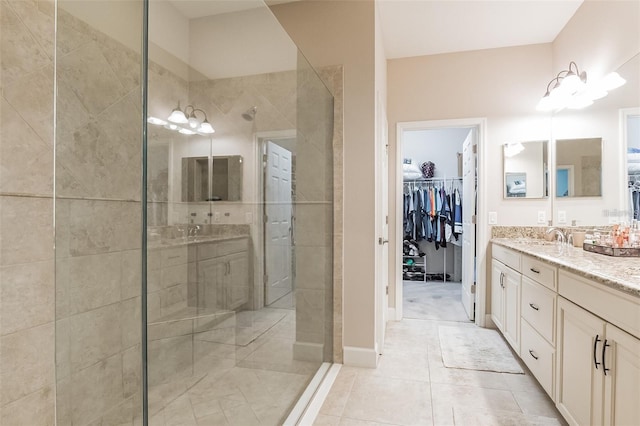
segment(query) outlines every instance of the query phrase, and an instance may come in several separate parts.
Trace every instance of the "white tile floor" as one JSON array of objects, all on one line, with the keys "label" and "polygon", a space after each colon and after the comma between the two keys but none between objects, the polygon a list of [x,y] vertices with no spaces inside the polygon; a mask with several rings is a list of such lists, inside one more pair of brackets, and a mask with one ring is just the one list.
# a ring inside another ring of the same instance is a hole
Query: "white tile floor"
[{"label": "white tile floor", "polygon": [[[523,365],[524,374],[515,374],[445,368],[442,361],[438,332],[438,325],[457,325],[461,327],[476,327],[472,323],[466,322],[443,321],[439,319],[406,319],[402,321],[388,323],[383,355],[377,369],[366,369],[343,366],[314,424],[319,425],[478,425],[562,425],[566,424],[544,391]],[[434,294],[440,303],[460,303],[458,298],[444,297],[441,288]],[[428,294],[418,295],[419,291],[413,289],[410,297],[429,298]],[[449,289],[459,294],[459,290],[453,286]]]}]

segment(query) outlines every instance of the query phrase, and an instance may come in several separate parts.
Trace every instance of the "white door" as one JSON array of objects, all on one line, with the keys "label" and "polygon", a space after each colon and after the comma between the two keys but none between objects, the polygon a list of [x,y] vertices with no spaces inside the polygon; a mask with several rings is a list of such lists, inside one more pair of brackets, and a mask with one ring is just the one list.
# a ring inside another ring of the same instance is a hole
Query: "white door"
[{"label": "white door", "polygon": [[475,225],[472,220],[475,214],[476,196],[476,156],[473,150],[473,143],[476,130],[472,129],[469,133],[463,144],[463,179],[462,212],[463,229],[462,238],[463,247],[462,254],[462,286],[461,291],[462,303],[469,318],[472,322],[475,318]]},{"label": "white door", "polygon": [[291,168],[292,162],[291,152],[270,141],[266,144],[265,187],[264,195],[265,204],[265,305],[269,305],[292,291],[292,264],[291,260],[292,246],[291,238],[292,226]]},{"label": "white door", "polygon": [[389,239],[388,224],[388,126],[384,109],[382,102],[378,98],[378,118],[379,128],[377,154],[379,166],[377,182],[378,189],[377,208],[379,215],[377,219],[378,229],[378,252],[377,273],[378,290],[377,288],[378,299],[376,308],[377,312],[376,329],[378,349],[378,353],[381,354],[383,349],[389,302],[388,299],[388,286],[389,282],[388,277],[389,272],[388,267],[389,260],[388,239]]}]

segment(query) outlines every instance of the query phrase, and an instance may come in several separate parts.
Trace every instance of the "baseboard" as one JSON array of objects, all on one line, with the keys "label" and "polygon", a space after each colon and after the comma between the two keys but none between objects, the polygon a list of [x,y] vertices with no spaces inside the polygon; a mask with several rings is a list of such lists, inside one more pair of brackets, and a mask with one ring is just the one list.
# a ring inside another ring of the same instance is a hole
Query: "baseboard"
[{"label": "baseboard", "polygon": [[296,341],[293,346],[293,356],[294,360],[308,361],[315,362],[322,362],[323,360],[324,345],[323,344],[304,342],[300,342]]},{"label": "baseboard", "polygon": [[486,314],[485,317],[484,328],[490,328],[497,329],[497,327],[492,319],[491,314]]},{"label": "baseboard", "polygon": [[349,366],[367,368],[376,368],[377,366],[378,355],[375,348],[365,348],[345,346],[344,348],[344,365]]},{"label": "baseboard", "polygon": [[390,321],[395,321],[399,320],[396,318],[396,308],[394,307],[389,307],[387,311],[387,320]]}]

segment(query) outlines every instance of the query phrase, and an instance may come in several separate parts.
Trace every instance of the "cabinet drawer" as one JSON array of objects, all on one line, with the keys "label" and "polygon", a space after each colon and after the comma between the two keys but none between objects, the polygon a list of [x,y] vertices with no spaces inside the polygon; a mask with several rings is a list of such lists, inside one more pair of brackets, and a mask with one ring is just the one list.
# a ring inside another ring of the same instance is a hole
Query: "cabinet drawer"
[{"label": "cabinet drawer", "polygon": [[242,252],[248,250],[248,238],[241,238],[239,239],[229,240],[217,243],[217,255],[222,256]]},{"label": "cabinet drawer", "polygon": [[497,260],[506,265],[517,271],[520,271],[521,259],[521,255],[518,253],[510,249],[494,244],[492,246],[492,257]]},{"label": "cabinet drawer", "polygon": [[162,268],[170,266],[185,264],[188,262],[188,252],[187,247],[183,245],[178,247],[162,249],[161,254],[161,266]]},{"label": "cabinet drawer", "polygon": [[202,243],[197,246],[197,255],[198,261],[209,259],[213,258],[218,257],[218,243]]},{"label": "cabinet drawer", "polygon": [[552,399],[555,401],[554,390],[555,362],[555,350],[549,343],[544,340],[526,320],[523,320],[521,324],[521,352],[520,356],[540,384]]},{"label": "cabinet drawer", "polygon": [[640,311],[638,298],[621,292],[591,280],[576,275],[561,269],[558,276],[558,294],[578,305],[636,337],[640,339]]},{"label": "cabinet drawer", "polygon": [[556,273],[557,269],[543,262],[528,256],[522,256],[521,265],[522,263],[522,271],[523,275],[528,277],[537,282],[553,290],[556,290]]},{"label": "cabinet drawer", "polygon": [[521,305],[521,315],[544,338],[553,345],[555,344],[555,319],[556,293],[555,293],[526,277],[523,277],[522,282]]}]

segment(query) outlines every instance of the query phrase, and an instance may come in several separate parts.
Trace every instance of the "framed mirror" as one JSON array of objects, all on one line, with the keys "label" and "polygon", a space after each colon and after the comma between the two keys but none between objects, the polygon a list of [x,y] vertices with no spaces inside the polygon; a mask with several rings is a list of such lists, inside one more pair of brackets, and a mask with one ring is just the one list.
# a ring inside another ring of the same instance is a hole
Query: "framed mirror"
[{"label": "framed mirror", "polygon": [[242,156],[235,155],[233,156],[216,156],[182,157],[182,184],[181,201],[186,202],[217,201],[242,201]]},{"label": "framed mirror", "polygon": [[515,199],[530,198],[532,199],[548,197],[549,188],[548,169],[549,160],[548,157],[548,141],[543,140],[541,141],[535,141],[508,143],[503,146],[503,155],[504,183],[503,187],[505,199]]},{"label": "framed mirror", "polygon": [[580,139],[562,139],[556,140],[556,190],[555,194],[556,198],[569,197],[602,197],[602,138],[582,138]]}]

